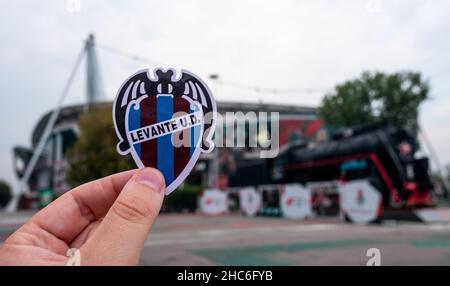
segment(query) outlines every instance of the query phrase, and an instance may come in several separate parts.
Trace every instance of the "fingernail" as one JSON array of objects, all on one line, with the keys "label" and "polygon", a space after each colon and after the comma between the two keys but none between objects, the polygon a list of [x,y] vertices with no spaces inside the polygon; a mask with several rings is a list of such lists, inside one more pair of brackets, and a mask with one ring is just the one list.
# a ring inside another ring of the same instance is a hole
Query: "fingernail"
[{"label": "fingernail", "polygon": [[163,177],[160,172],[155,169],[151,168],[147,168],[140,170],[136,176],[135,181],[143,184],[148,186],[153,189],[159,192],[163,191],[164,184]]}]

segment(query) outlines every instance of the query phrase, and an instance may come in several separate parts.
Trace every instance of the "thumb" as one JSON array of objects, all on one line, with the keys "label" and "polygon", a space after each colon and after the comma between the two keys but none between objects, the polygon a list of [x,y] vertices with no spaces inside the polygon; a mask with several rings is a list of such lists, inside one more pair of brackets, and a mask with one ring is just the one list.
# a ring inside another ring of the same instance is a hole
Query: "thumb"
[{"label": "thumb", "polygon": [[95,232],[81,248],[81,261],[82,265],[90,264],[99,265],[137,265],[139,261],[140,255],[146,239],[156,217],[160,210],[164,196],[165,185],[163,176],[158,170],[151,168],[145,168],[137,172],[127,183]]}]

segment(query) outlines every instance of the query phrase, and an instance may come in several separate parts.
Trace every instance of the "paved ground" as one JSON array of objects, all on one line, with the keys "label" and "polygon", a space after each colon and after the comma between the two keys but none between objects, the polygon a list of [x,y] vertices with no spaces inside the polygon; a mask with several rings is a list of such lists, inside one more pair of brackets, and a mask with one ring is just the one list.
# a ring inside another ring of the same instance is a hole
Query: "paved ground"
[{"label": "paved ground", "polygon": [[[375,247],[381,251],[381,265],[450,265],[450,224],[440,224],[402,223],[386,222],[382,225],[368,226],[360,226],[341,223],[334,218],[308,221],[297,221],[266,217],[248,218],[237,215],[214,217],[208,217],[200,215],[161,215],[145,245],[141,261],[142,265],[365,265],[368,258],[366,256],[367,249]],[[0,218],[0,240],[1,242],[27,218],[29,214],[10,215],[6,216],[2,214]]]}]

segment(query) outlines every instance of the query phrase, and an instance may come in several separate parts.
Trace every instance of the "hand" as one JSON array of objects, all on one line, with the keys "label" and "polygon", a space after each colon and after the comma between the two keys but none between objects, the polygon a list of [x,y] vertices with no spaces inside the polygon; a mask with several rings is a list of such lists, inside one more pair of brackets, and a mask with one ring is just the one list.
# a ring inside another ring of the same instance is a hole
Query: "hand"
[{"label": "hand", "polygon": [[66,253],[71,248],[76,248],[80,250],[81,265],[138,265],[142,248],[155,219],[159,213],[164,196],[165,183],[162,174],[154,168],[145,169],[128,171],[112,175],[80,186],[66,193],[39,212],[8,238],[0,249],[0,265],[64,265],[68,259]]}]

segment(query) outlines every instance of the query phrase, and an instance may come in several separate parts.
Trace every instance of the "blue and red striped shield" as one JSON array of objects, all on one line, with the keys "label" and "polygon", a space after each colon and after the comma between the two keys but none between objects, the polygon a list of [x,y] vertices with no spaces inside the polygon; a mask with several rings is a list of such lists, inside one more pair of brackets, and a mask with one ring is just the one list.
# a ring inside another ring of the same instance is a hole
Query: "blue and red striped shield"
[{"label": "blue and red striped shield", "polygon": [[[161,171],[164,176],[166,184],[166,194],[170,193],[183,182],[194,166],[201,153],[211,151],[213,145],[211,141],[212,132],[205,133],[205,126],[214,129],[214,123],[205,122],[205,112],[216,112],[215,102],[205,84],[198,79],[174,80],[173,72],[163,72],[159,69],[155,71],[155,80],[151,79],[145,71],[143,78],[142,71],[134,75],[123,84],[114,103],[114,116],[116,131],[121,141],[118,146],[119,153],[123,154],[130,153],[139,168],[150,167],[156,168]],[[193,76],[190,72],[188,76]]]}]

